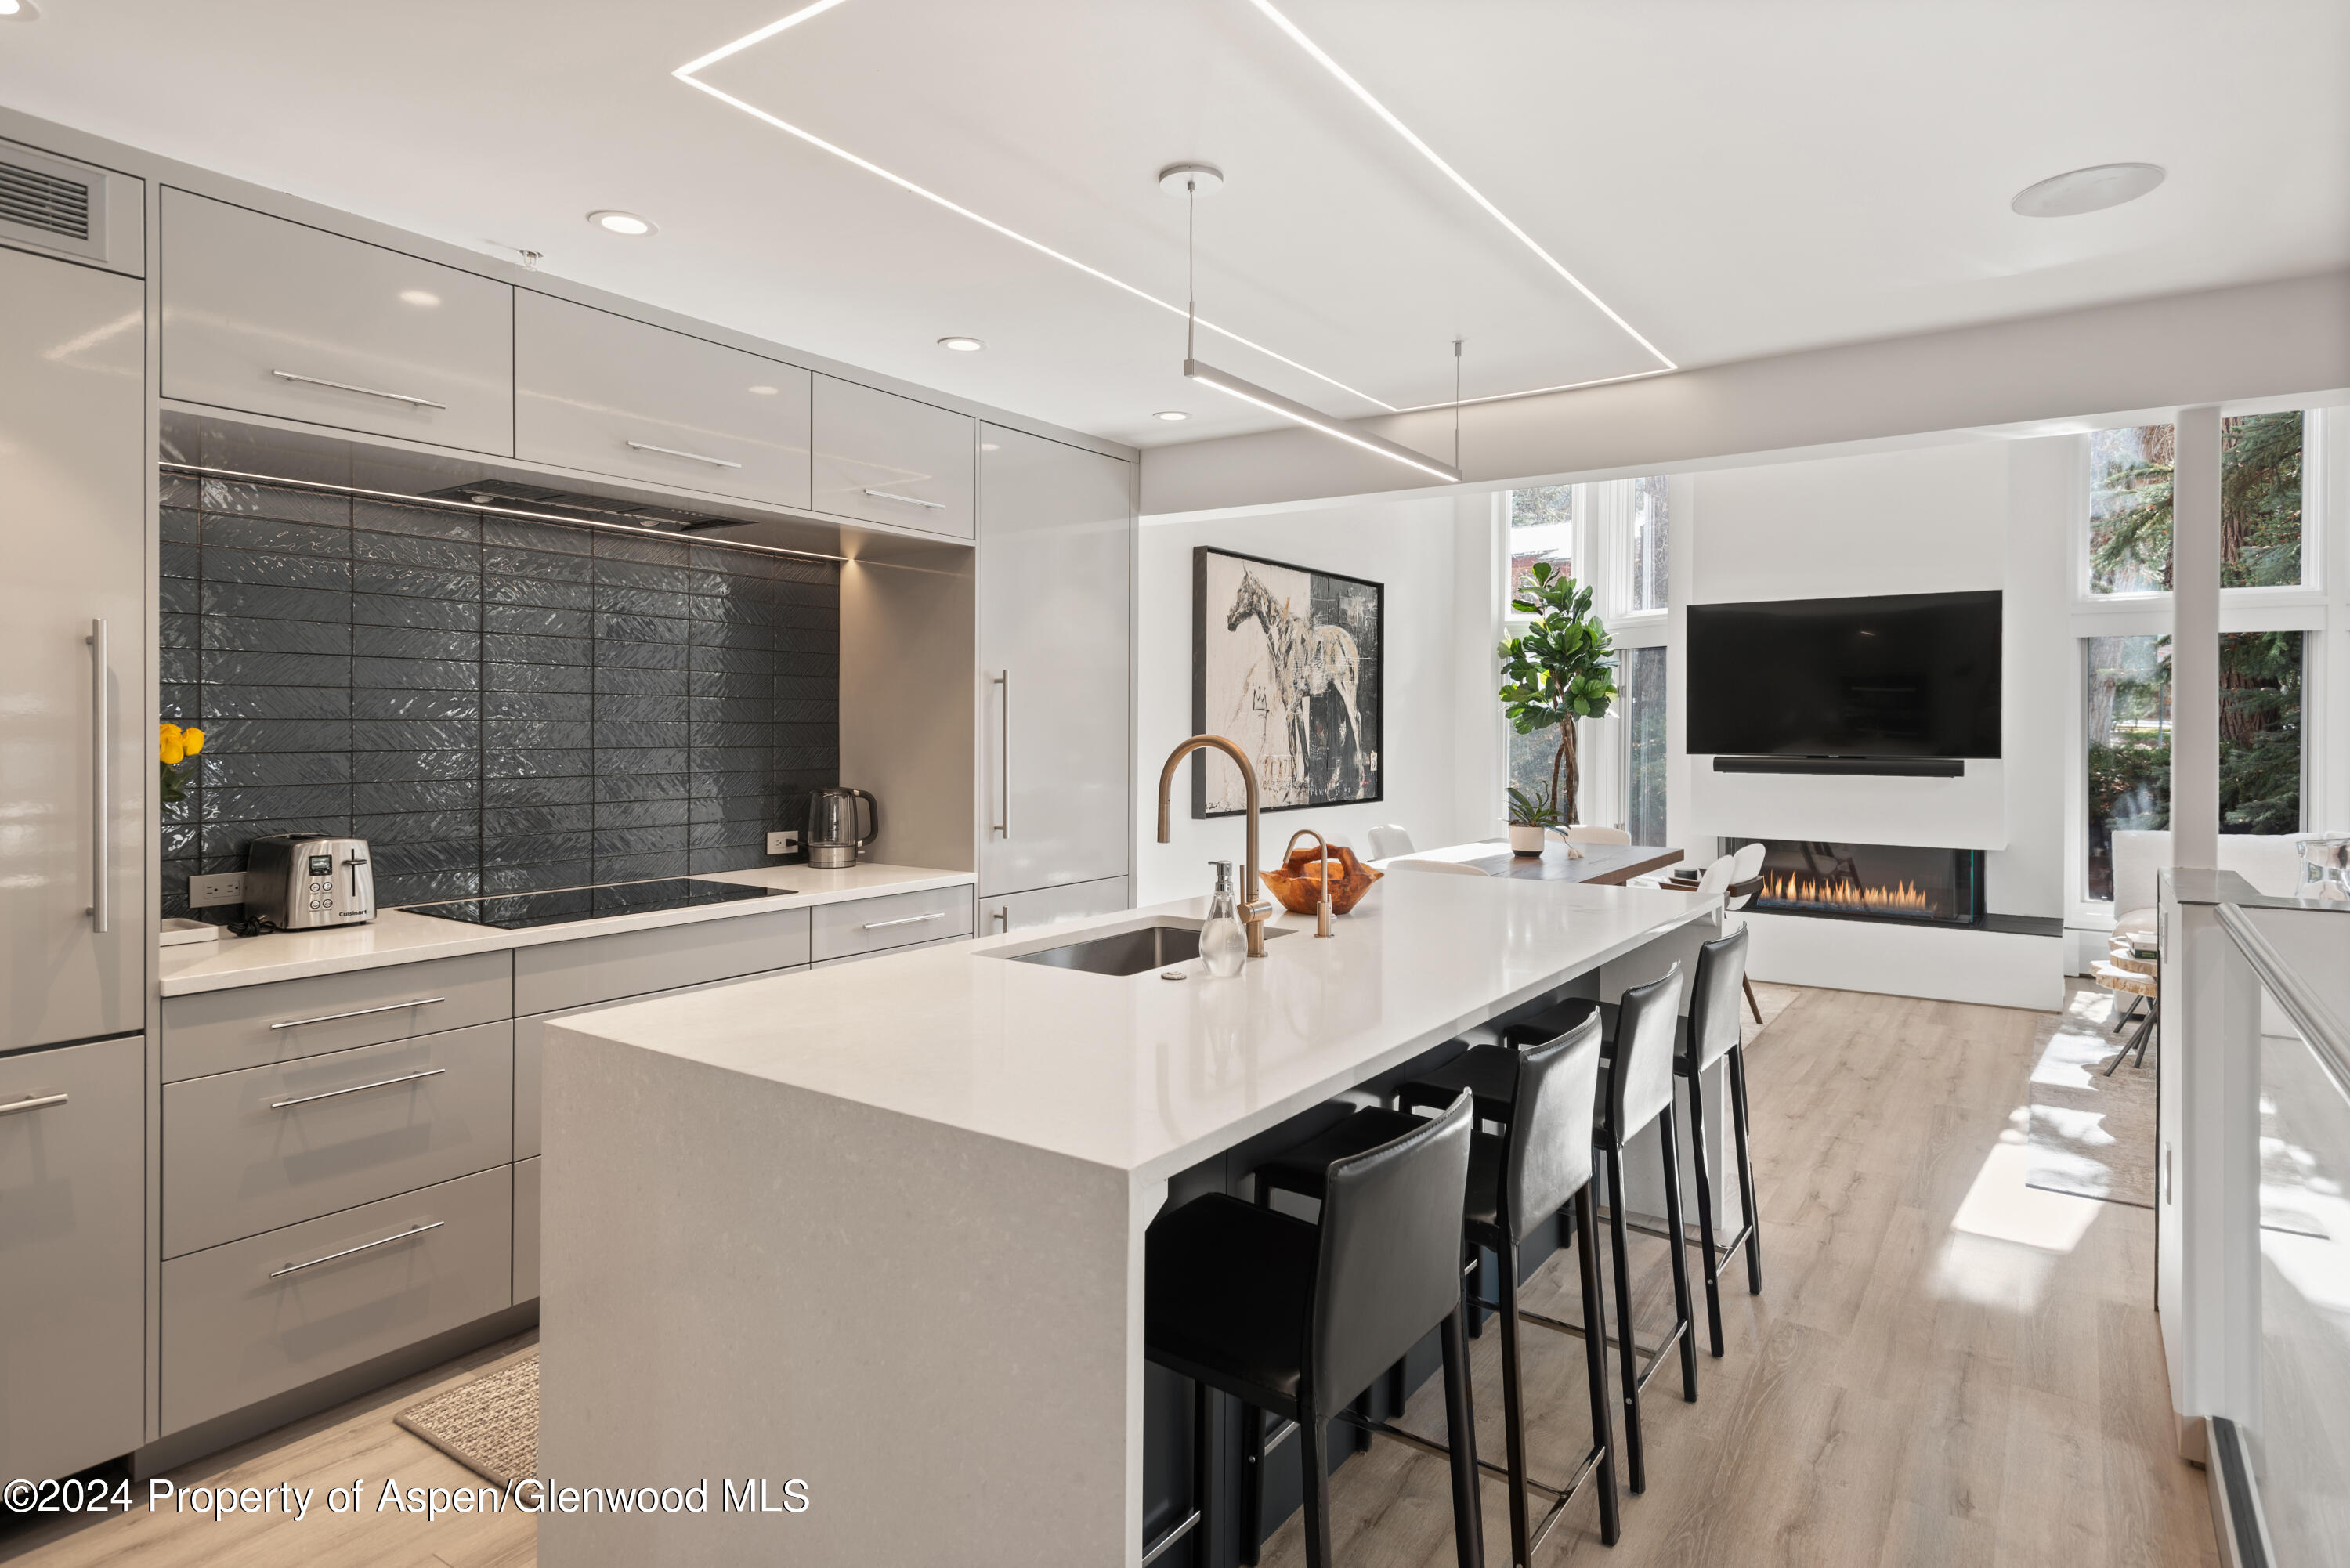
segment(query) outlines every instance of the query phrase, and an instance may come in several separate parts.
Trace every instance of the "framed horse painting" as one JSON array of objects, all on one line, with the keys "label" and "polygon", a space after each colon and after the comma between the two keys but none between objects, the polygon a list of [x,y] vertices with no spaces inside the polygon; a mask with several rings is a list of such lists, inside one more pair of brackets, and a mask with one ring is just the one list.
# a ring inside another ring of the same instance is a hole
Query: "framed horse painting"
[{"label": "framed horse painting", "polygon": [[[1260,780],[1262,809],[1271,811],[1383,799],[1380,750],[1383,685],[1383,584],[1200,545],[1194,550],[1192,730],[1232,739],[1251,759]],[[1239,815],[1245,810],[1245,786],[1238,768],[1222,753],[1202,750],[1192,758],[1193,817]]]}]

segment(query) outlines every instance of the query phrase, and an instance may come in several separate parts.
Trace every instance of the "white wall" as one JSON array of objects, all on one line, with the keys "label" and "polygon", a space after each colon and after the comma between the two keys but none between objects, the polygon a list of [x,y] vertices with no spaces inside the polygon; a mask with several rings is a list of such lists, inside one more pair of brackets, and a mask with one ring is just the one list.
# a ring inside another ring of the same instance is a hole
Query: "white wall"
[{"label": "white wall", "polygon": [[1268,813],[1262,821],[1262,864],[1275,865],[1289,834],[1301,827],[1347,835],[1359,851],[1375,824],[1399,823],[1424,846],[1460,842],[1499,833],[1500,734],[1492,687],[1493,624],[1499,589],[1490,497],[1448,497],[1348,506],[1300,514],[1192,524],[1146,524],[1140,531],[1137,668],[1138,905],[1205,894],[1213,883],[1206,861],[1242,858],[1245,830],[1241,817],[1192,820],[1187,773],[1180,769],[1174,785],[1169,845],[1155,843],[1156,790],[1166,755],[1191,732],[1192,552],[1202,544],[1385,584],[1383,754],[1384,800],[1374,804]]},{"label": "white wall", "polygon": [[[1986,902],[1992,913],[2055,916],[2064,912],[2064,701],[2074,698],[2064,594],[2074,438],[2015,441],[1986,439],[1914,450],[1702,472],[1689,476],[1688,539],[1691,602],[2000,589],[2004,591],[2003,784],[2006,846],[1986,855]],[[1913,780],[1834,781],[1846,787],[1901,787]],[[1687,818],[1685,792],[1669,807],[1674,817]],[[1693,790],[1699,782],[1684,770],[1674,781]],[[1923,833],[1899,842],[1933,842]]]}]

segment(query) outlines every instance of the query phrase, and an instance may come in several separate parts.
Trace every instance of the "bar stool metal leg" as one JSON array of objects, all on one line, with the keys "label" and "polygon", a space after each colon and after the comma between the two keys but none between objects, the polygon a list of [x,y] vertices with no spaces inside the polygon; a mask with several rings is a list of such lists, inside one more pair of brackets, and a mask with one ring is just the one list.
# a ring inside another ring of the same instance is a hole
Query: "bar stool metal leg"
[{"label": "bar stool metal leg", "polygon": [[1624,1147],[1619,1142],[1603,1147],[1609,1194],[1608,1213],[1624,1406],[1628,1490],[1636,1495],[1645,1492],[1645,1471],[1638,1398],[1639,1377],[1634,1337],[1624,1193]]},{"label": "bar stool metal leg", "polygon": [[1580,1291],[1586,1325],[1598,1325],[1584,1333],[1592,1428],[1597,1440],[1605,1443],[1598,1465],[1599,1507],[1603,1544],[1616,1545],[1620,1534],[1611,1415],[1609,1411],[1604,1333],[1605,1311],[1599,1279],[1598,1238],[1591,1189],[1587,1186],[1574,1200]]},{"label": "bar stool metal leg", "polygon": [[1443,1326],[1441,1339],[1457,1560],[1461,1568],[1482,1568],[1482,1537],[1470,1368],[1462,1311],[1457,1306]]},{"label": "bar stool metal leg", "polygon": [[1244,1568],[1258,1568],[1262,1543],[1267,1413],[1259,1407],[1243,1404],[1241,1408],[1243,1448],[1240,1560]]},{"label": "bar stool metal leg", "polygon": [[1738,1167],[1744,1239],[1751,1294],[1759,1295],[1762,1290],[1760,1260],[1759,1215],[1749,1139],[1748,1099],[1742,1043],[1727,1053],[1732,1108],[1732,1127]]},{"label": "bar stool metal leg", "polygon": [[1517,1246],[1513,1244],[1503,1249],[1498,1274],[1504,1412],[1505,1457],[1509,1476],[1509,1507],[1513,1561],[1518,1568],[1525,1568],[1529,1556],[1528,1497],[1523,1482],[1527,1473],[1523,1411]]},{"label": "bar stool metal leg", "polygon": [[1702,1246],[1703,1279],[1709,1316],[1710,1353],[1715,1359],[1724,1356],[1725,1345],[1719,1285],[1720,1272],[1710,1168],[1707,1154],[1704,1113],[1704,1069],[1700,1066],[1690,1073],[1687,1078],[1690,1122],[1692,1164]]},{"label": "bar stool metal leg", "polygon": [[[1693,1305],[1687,1262],[1684,1225],[1679,1191],[1676,1108],[1669,1104],[1657,1120],[1662,1147],[1669,1230],[1674,1241],[1670,1252],[1685,1403],[1697,1400]],[[1632,1331],[1627,1321],[1625,1333],[1628,1341]]]},{"label": "bar stool metal leg", "polygon": [[1308,1410],[1305,1419],[1300,1423],[1298,1433],[1307,1568],[1330,1568],[1331,1542],[1328,1489],[1327,1428]]}]

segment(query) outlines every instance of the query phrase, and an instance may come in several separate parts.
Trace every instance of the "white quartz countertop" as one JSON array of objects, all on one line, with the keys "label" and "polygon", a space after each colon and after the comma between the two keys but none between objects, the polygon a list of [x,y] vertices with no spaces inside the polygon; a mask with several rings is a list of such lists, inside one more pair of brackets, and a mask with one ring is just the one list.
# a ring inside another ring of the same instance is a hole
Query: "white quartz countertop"
[{"label": "white quartz countertop", "polygon": [[1167,981],[1157,969],[1121,978],[1012,961],[1004,957],[1134,928],[1156,917],[1201,918],[1204,898],[817,971],[609,1008],[555,1029],[549,1051],[569,1032],[1161,1179],[1707,913],[1712,903],[1686,892],[1506,879],[1398,875],[1383,880],[1325,941],[1298,916],[1238,978],[1209,978],[1197,960],[1171,966],[1189,978]]},{"label": "white quartz countertop", "polygon": [[702,922],[879,896],[973,884],[973,873],[862,863],[853,867],[822,870],[798,864],[700,876],[696,879],[791,890],[788,897],[609,917],[586,921],[507,930],[391,909],[367,925],[316,931],[281,932],[160,949],[161,993],[168,997],[650,929]]}]

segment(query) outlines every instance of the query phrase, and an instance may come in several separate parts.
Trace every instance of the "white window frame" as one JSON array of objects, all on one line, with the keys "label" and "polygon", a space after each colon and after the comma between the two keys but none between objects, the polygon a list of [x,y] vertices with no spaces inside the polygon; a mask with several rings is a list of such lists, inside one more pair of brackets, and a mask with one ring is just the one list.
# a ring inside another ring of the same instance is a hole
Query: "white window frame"
[{"label": "white window frame", "polygon": [[[2350,678],[2335,668],[2350,649],[2350,575],[2328,570],[2333,560],[2350,556],[2350,409],[2309,406],[2303,399],[2284,398],[2223,406],[2223,416],[2301,410],[2304,413],[2303,583],[2293,587],[2222,588],[2220,616],[2221,634],[2288,629],[2303,633],[2303,820],[2310,829],[2350,830]],[[2116,911],[2111,902],[2087,896],[2085,639],[2168,634],[2173,628],[2173,596],[2168,592],[2100,594],[2090,592],[2088,554],[2090,482],[2089,435],[2078,437],[2070,514],[2072,696],[2068,710],[2065,835],[2067,925],[2086,929],[2111,929]],[[2161,421],[2141,416],[2092,428],[2120,428]]]}]

